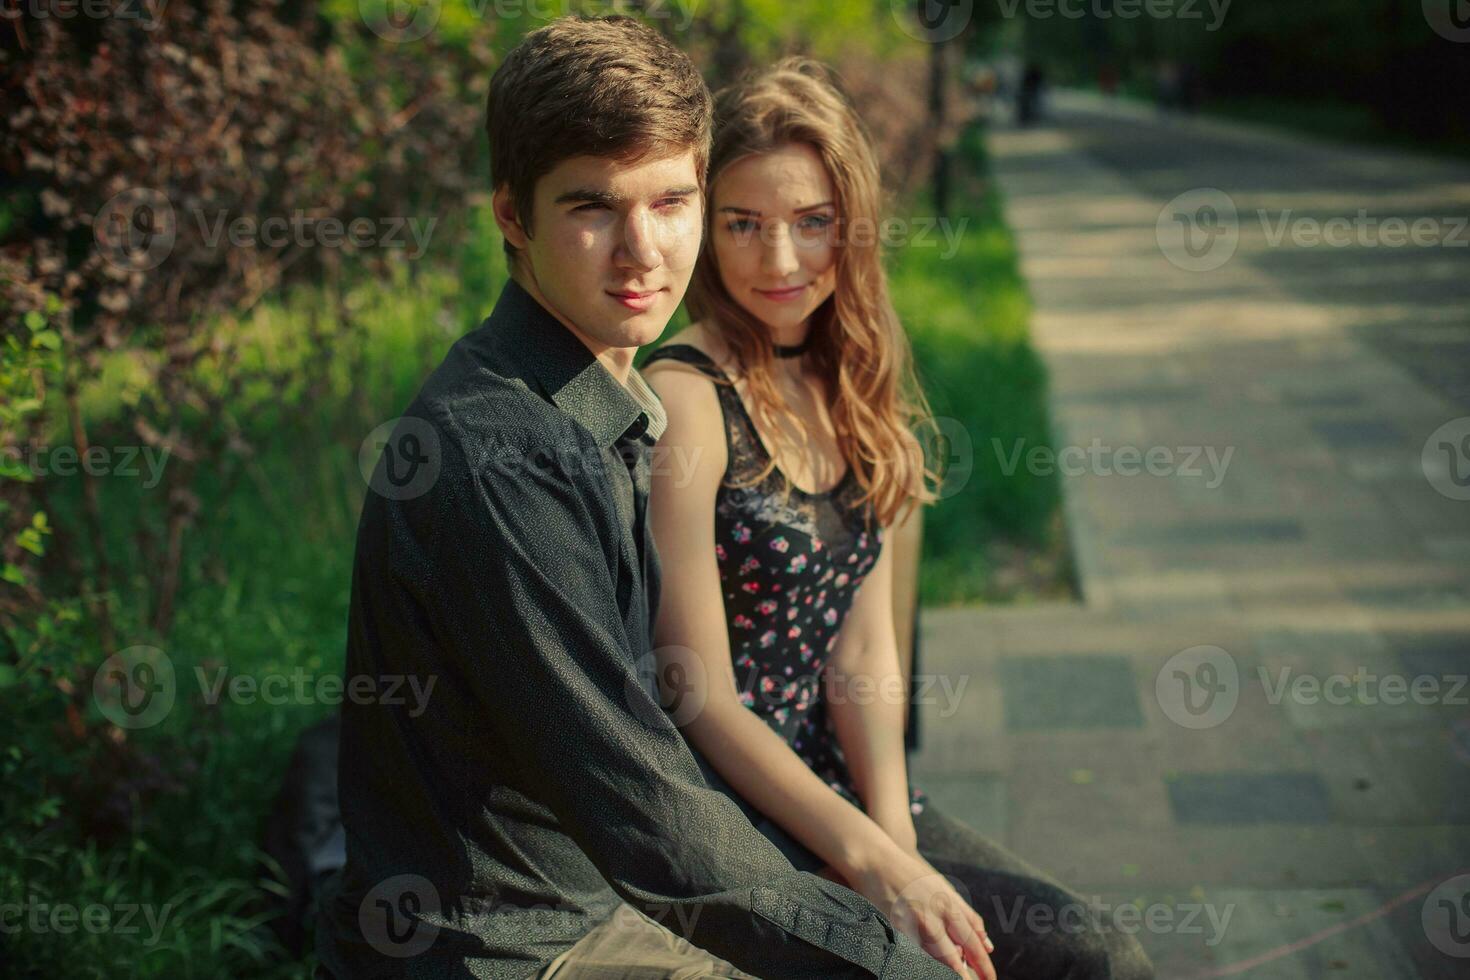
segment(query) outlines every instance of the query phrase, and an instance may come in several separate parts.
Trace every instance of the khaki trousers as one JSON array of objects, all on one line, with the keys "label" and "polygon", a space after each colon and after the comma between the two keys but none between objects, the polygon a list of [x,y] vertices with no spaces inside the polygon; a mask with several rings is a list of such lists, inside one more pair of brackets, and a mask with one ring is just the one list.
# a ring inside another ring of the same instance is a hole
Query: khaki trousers
[{"label": "khaki trousers", "polygon": [[624,902],[572,947],[553,960],[539,976],[539,980],[703,980],[708,977],[723,980],[760,980],[717,957],[695,946]]}]

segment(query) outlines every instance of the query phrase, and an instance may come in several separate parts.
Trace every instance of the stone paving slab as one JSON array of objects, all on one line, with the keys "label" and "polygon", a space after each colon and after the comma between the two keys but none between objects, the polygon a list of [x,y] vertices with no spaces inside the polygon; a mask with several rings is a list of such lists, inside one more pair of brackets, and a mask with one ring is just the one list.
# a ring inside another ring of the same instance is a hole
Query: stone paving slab
[{"label": "stone paving slab", "polygon": [[[1448,250],[1318,249],[1273,244],[1253,216],[1259,208],[1323,219],[1366,207],[1380,214],[1470,214],[1470,165],[1337,147],[1243,127],[1159,120],[1150,113],[1063,97],[1052,125],[991,133],[991,154],[1034,303],[1032,337],[1049,373],[1054,448],[1104,453],[1061,477],[1063,504],[1084,601],[1026,607],[923,610],[920,672],[932,687],[911,769],[941,805],[1074,887],[1123,902],[1234,905],[1234,916],[1219,943],[1177,928],[1142,937],[1167,978],[1192,976],[1408,978],[1465,976],[1470,952],[1470,877],[1464,880],[1464,942],[1455,947],[1446,909],[1426,904],[1470,869],[1470,709],[1449,692],[1470,666],[1470,503],[1445,492],[1451,463],[1424,451],[1431,432],[1469,411],[1457,324],[1470,324],[1470,276]],[[1156,231],[1168,201],[1207,186],[1227,191],[1243,216],[1236,256],[1215,270],[1191,271],[1171,261]],[[1121,473],[1125,450],[1173,452],[1164,472]],[[1217,475],[1182,465],[1188,446],[1228,462]],[[1417,680],[1430,699],[1397,698]]]},{"label": "stone paving slab", "polygon": [[[1326,980],[1331,977],[1364,980],[1409,980],[1417,976],[1412,959],[1387,916],[1376,917],[1356,927],[1344,928],[1350,923],[1381,910],[1384,896],[1365,888],[1263,890],[1227,888],[1200,888],[1187,895],[1146,893],[1131,900],[1144,913],[1136,927],[1138,938],[1152,955],[1162,977],[1177,978],[1236,975],[1275,980]],[[1103,921],[1135,929],[1133,920],[1109,906]]]},{"label": "stone paving slab", "polygon": [[1180,823],[1212,825],[1227,824],[1317,824],[1330,822],[1333,816],[1331,801],[1325,784],[1315,772],[1294,771],[1290,772],[1239,772],[1178,774],[1165,780],[1174,817]]}]

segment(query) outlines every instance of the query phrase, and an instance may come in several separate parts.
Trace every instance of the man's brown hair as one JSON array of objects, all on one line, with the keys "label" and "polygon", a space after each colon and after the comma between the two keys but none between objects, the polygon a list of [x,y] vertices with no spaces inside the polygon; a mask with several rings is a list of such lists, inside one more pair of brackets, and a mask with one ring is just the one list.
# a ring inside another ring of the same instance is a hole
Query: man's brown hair
[{"label": "man's brown hair", "polygon": [[[654,30],[627,16],[589,18],[568,15],[528,34],[507,56],[491,80],[486,116],[493,188],[507,186],[519,220],[529,232],[535,182],[567,158],[584,155],[609,157],[630,163],[692,149],[701,191],[710,150],[712,102],[707,86],[687,56]],[[515,249],[506,242],[506,249],[514,260]]]}]

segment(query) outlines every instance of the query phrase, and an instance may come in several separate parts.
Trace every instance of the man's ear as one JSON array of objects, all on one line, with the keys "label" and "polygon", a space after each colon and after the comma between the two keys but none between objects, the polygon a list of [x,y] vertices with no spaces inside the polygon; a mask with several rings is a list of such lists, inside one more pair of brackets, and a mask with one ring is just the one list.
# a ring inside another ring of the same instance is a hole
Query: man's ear
[{"label": "man's ear", "polygon": [[524,249],[530,237],[520,221],[508,185],[502,184],[493,191],[492,208],[494,218],[505,241],[517,249]]}]

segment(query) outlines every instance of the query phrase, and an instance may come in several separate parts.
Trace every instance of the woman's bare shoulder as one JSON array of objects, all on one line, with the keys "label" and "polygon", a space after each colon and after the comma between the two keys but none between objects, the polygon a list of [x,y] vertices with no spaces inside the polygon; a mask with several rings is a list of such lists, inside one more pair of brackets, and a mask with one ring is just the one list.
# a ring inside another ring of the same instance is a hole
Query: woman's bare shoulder
[{"label": "woman's bare shoulder", "polygon": [[[680,330],[659,344],[655,351],[674,345],[687,345],[695,348],[727,370],[728,356],[723,344],[703,322],[696,322]],[[668,359],[664,359],[649,365],[649,371],[656,371],[665,366],[688,367],[685,363]]]},{"label": "woman's bare shoulder", "polygon": [[[690,363],[669,357],[652,362],[639,369],[655,392],[666,402],[677,402],[681,408],[697,410],[702,417],[712,408],[718,414],[718,401],[714,394],[713,380],[702,370]],[[682,329],[655,348],[655,352],[667,347],[681,344],[691,346],[712,357],[703,335],[696,325]]]},{"label": "woman's bare shoulder", "polygon": [[[666,409],[667,425],[661,443],[677,446],[696,446],[708,449],[710,462],[715,465],[713,480],[717,482],[723,471],[726,449],[722,406],[714,379],[696,366],[669,357],[655,362],[640,370],[646,377],[647,382]],[[693,339],[683,339],[687,329],[669,339],[665,344],[686,343],[704,351]]]},{"label": "woman's bare shoulder", "polygon": [[701,322],[691,324],[674,335],[667,338],[655,350],[661,350],[665,347],[677,347],[681,345],[693,348],[706,356],[717,360],[717,347],[710,335],[709,329]]}]

